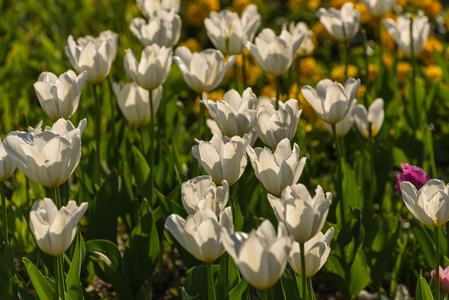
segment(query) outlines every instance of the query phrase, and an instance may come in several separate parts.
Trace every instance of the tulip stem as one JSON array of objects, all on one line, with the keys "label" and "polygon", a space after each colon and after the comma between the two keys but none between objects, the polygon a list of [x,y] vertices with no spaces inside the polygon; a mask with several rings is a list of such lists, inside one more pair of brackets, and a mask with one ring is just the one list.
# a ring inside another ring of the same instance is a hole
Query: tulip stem
[{"label": "tulip stem", "polygon": [[342,170],[342,166],[341,155],[342,157],[341,149],[338,136],[337,137],[336,126],[334,123],[332,126],[333,135],[337,150],[337,161],[338,177],[337,194],[340,199],[340,209],[342,225],[346,224],[345,219],[345,210],[346,206],[344,203],[343,190],[343,186],[342,182],[343,178]]},{"label": "tulip stem", "polygon": [[238,71],[237,66],[235,63],[233,67],[234,71],[234,78],[235,90],[239,92],[240,94],[238,79]]},{"label": "tulip stem", "polygon": [[345,56],[344,54],[345,64],[345,72],[344,74],[345,78],[344,82],[345,81],[349,78],[348,72],[349,60],[349,42],[344,42],[344,48]]},{"label": "tulip stem", "polygon": [[246,65],[246,56],[244,51],[243,50],[241,54],[242,56],[242,73],[243,85],[244,87],[243,86],[244,90],[247,84],[247,82],[246,78],[247,80]]},{"label": "tulip stem", "polygon": [[419,125],[419,114],[416,95],[416,81],[417,75],[416,73],[417,69],[416,62],[414,45],[413,38],[413,20],[411,16],[410,17],[410,47],[411,51],[412,67],[412,86],[413,90],[412,95],[413,107],[414,111],[415,123],[416,129]]},{"label": "tulip stem", "polygon": [[280,94],[280,90],[281,86],[280,88],[281,83],[280,80],[281,80],[280,76],[276,76],[275,79],[276,77],[276,100],[275,107],[277,111],[279,108]]},{"label": "tulip stem", "polygon": [[61,200],[59,186],[58,186],[54,188],[53,187],[52,192],[53,196],[52,194],[53,199],[52,199],[55,203],[57,208],[60,209],[62,205],[61,204]]},{"label": "tulip stem", "polygon": [[264,300],[268,300],[268,289],[263,290],[259,291],[261,292],[261,299]]},{"label": "tulip stem", "polygon": [[100,181],[101,175],[100,177],[101,164],[100,159],[101,161],[100,153],[101,131],[101,106],[100,101],[97,94],[97,85],[93,83],[92,88],[93,86],[93,92],[96,109],[95,126],[96,143],[97,157],[97,176],[96,180],[98,185],[100,185]]},{"label": "tulip stem", "polygon": [[300,247],[301,263],[301,269],[302,275],[301,273],[302,281],[302,300],[306,300],[307,291],[306,276],[306,267],[305,252],[305,248],[304,243],[299,243]]},{"label": "tulip stem", "polygon": [[149,160],[150,166],[150,197],[149,202],[152,207],[154,207],[155,203],[153,203],[155,185],[154,184],[154,167],[155,163],[154,162],[155,158],[154,151],[155,147],[154,142],[155,142],[154,135],[154,120],[155,116],[154,113],[153,98],[152,91],[149,91],[150,116],[151,117],[150,126],[150,139],[151,143],[150,148],[150,162]]},{"label": "tulip stem", "polygon": [[369,83],[370,85],[369,78],[369,63],[368,56],[367,52],[368,44],[367,34],[365,29],[362,30],[364,40],[364,44],[365,52],[364,50],[365,68],[365,80],[366,92],[364,98],[364,103],[365,107],[368,107],[368,97],[370,90],[370,88]]},{"label": "tulip stem", "polygon": [[8,232],[7,210],[6,205],[6,200],[4,186],[4,181],[0,182],[0,188],[1,198],[3,210],[3,214],[4,232],[4,244],[6,251],[5,250],[6,256],[6,263],[9,269],[10,265],[10,261],[9,257],[10,251],[9,241]]},{"label": "tulip stem", "polygon": [[207,271],[208,289],[208,299],[210,300],[214,300],[216,299],[215,290],[214,279],[213,277],[212,264],[213,263],[209,262],[207,264]]},{"label": "tulip stem", "polygon": [[299,102],[299,97],[301,89],[301,57],[298,56],[297,61],[297,89],[295,97]]},{"label": "tulip stem", "polygon": [[55,293],[55,299],[57,300],[61,299],[65,300],[65,287],[64,276],[63,261],[63,257],[64,253],[54,257],[54,266],[55,286],[56,284]]},{"label": "tulip stem", "polygon": [[435,280],[435,299],[440,299],[440,285],[439,266],[440,266],[439,261],[440,249],[439,242],[439,227],[435,227],[437,228],[434,228],[435,236],[435,269],[436,273]]}]

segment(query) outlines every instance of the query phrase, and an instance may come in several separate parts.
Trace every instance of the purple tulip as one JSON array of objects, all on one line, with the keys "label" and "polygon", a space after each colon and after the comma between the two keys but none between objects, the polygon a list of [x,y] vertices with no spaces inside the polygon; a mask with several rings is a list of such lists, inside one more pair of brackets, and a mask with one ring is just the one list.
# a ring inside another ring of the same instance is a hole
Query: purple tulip
[{"label": "purple tulip", "polygon": [[[439,271],[440,287],[440,291],[446,294],[449,294],[449,267],[446,267],[443,271],[443,269],[440,265],[439,267]],[[436,270],[432,270],[431,272],[431,276],[434,282],[435,282]]]},{"label": "purple tulip", "polygon": [[404,172],[400,172],[397,176],[397,184],[396,182],[395,189],[399,192],[397,193],[402,194],[401,192],[400,185],[403,181],[408,181],[413,184],[416,188],[418,190],[426,183],[430,180],[430,177],[419,167],[410,165],[405,163],[401,163],[401,166]]}]

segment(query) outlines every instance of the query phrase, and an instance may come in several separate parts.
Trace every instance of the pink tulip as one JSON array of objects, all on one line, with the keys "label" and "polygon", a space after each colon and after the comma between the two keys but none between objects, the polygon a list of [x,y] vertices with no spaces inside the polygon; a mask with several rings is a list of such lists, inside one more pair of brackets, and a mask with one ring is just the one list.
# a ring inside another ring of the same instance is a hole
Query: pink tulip
[{"label": "pink tulip", "polygon": [[401,166],[404,172],[400,172],[397,176],[397,184],[396,182],[395,189],[399,192],[397,193],[402,194],[401,192],[400,185],[403,181],[408,181],[413,184],[416,188],[418,190],[426,183],[430,180],[430,178],[424,171],[424,170],[419,167],[410,165],[405,163],[401,163]]},{"label": "pink tulip", "polygon": [[[449,294],[449,267],[447,267],[443,270],[444,269],[440,266],[439,267],[440,288],[440,291],[446,294]],[[435,279],[436,271],[434,270],[431,271],[431,276],[434,282],[435,282]]]}]

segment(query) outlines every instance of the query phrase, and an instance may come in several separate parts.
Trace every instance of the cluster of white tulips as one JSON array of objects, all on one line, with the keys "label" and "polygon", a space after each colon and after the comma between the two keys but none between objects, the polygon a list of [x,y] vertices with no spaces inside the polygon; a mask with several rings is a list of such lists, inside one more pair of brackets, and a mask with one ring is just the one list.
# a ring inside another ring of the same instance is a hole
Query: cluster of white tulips
[{"label": "cluster of white tulips", "polygon": [[[129,29],[145,47],[138,60],[131,49],[125,50],[124,69],[133,82],[124,84],[114,83],[112,87],[122,113],[129,122],[139,128],[150,123],[150,149],[151,189],[154,190],[154,119],[161,102],[163,85],[169,75],[173,61],[177,64],[187,85],[202,97],[198,136],[192,149],[192,154],[207,175],[197,176],[182,184],[182,203],[188,215],[186,219],[173,213],[165,221],[165,227],[181,245],[197,259],[207,263],[209,299],[215,299],[212,264],[226,252],[234,261],[243,277],[266,297],[266,291],[280,279],[288,263],[303,280],[301,293],[304,300],[307,290],[306,279],[315,275],[327,261],[334,232],[332,227],[322,233],[333,197],[319,185],[315,189],[315,195],[310,194],[307,187],[299,182],[306,163],[306,156],[301,156],[295,137],[302,111],[296,98],[282,101],[277,80],[277,98],[258,97],[249,86],[241,93],[230,88],[219,101],[208,99],[207,93],[218,87],[229,70],[246,47],[265,72],[278,78],[290,69],[297,55],[309,55],[314,49],[312,33],[304,22],[283,24],[280,35],[266,27],[256,36],[261,24],[261,17],[255,5],[249,5],[240,16],[227,10],[211,13],[204,23],[209,39],[216,48],[193,53],[183,45],[173,50],[180,38],[182,23],[179,14],[180,0],[138,0],[137,4],[145,18],[132,19]],[[37,201],[32,205],[29,226],[37,244],[42,251],[56,258],[59,268],[63,263],[63,253],[69,248],[76,234],[78,223],[88,209],[87,201],[79,204],[72,200],[62,204],[58,186],[67,181],[78,165],[81,157],[81,138],[88,122],[84,118],[76,128],[69,120],[78,108],[83,87],[86,81],[92,84],[97,103],[96,85],[107,77],[118,50],[118,34],[106,30],[96,38],[89,36],[78,38],[68,37],[66,53],[76,73],[70,70],[58,76],[50,72],[42,72],[34,86],[37,97],[44,111],[56,123],[42,130],[42,122],[27,131],[10,132],[0,145],[0,182],[7,180],[17,167],[31,180],[52,190],[53,197]],[[342,187],[342,166],[339,139],[355,125],[363,137],[372,140],[380,131],[384,118],[384,100],[378,97],[368,108],[357,103],[356,95],[361,83],[359,79],[348,78],[344,84],[323,78],[314,88],[307,85],[301,88],[302,94],[333,136],[338,154],[338,167],[340,185],[336,187],[336,198],[340,205],[341,220],[344,225],[347,206]],[[234,213],[239,200],[231,196],[230,190],[235,189],[248,164],[248,158],[257,178],[267,191],[267,199],[278,222],[277,232],[270,220],[262,220],[257,229],[246,232],[235,231]],[[449,220],[449,210],[442,210],[449,198],[446,185],[434,179],[418,191],[410,182],[401,183],[403,200],[414,216],[427,225],[438,228]],[[423,47],[429,32],[428,19],[420,12],[413,21],[409,15],[400,16],[396,22],[387,18],[383,23],[406,56],[415,56]],[[340,10],[319,8],[317,18],[338,42],[347,43],[359,32],[360,13],[351,3],[345,3]],[[392,8],[394,0],[383,6],[377,1],[364,0],[366,7],[378,17]],[[207,122],[212,134],[210,141],[202,140],[204,108],[208,110],[211,117]],[[57,281],[59,296],[64,297],[63,273]],[[96,123],[97,150],[99,154],[100,123]],[[258,139],[265,147],[253,147]]]}]

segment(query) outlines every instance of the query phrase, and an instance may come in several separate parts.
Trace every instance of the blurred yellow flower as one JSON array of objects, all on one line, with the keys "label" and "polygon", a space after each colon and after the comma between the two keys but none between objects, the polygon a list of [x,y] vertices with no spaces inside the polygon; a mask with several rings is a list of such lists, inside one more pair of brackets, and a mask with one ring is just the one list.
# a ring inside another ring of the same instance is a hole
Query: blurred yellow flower
[{"label": "blurred yellow flower", "polygon": [[262,69],[257,63],[252,55],[250,55],[249,50],[245,49],[244,48],[243,52],[245,56],[245,60],[244,60],[242,54],[238,55],[236,62],[233,67],[228,70],[226,74],[226,77],[234,79],[234,68],[237,67],[237,79],[239,83],[243,84],[243,62],[245,61],[245,67],[245,71],[246,77],[244,85],[249,87],[250,86],[255,86],[258,80],[263,73]]},{"label": "blurred yellow flower", "polygon": [[437,82],[441,82],[443,78],[443,72],[440,66],[435,64],[431,64],[424,67],[423,70],[426,75],[434,81]]},{"label": "blurred yellow flower", "polygon": [[408,0],[409,4],[416,6],[420,8],[424,8],[430,6],[432,4],[433,0]]},{"label": "blurred yellow flower", "polygon": [[378,65],[370,64],[368,66],[368,78],[369,82],[374,82],[377,78],[379,74],[379,67]]},{"label": "blurred yellow flower", "polygon": [[314,36],[317,38],[315,39],[329,38],[330,36],[330,35],[324,26],[321,22],[317,22],[311,29],[314,34]]},{"label": "blurred yellow flower", "polygon": [[404,8],[406,5],[407,7],[408,1],[406,0],[397,0],[396,4],[401,7]]},{"label": "blurred yellow flower", "polygon": [[[346,79],[345,73],[346,67],[343,65],[337,65],[331,70],[330,75],[330,79],[337,82],[344,83]],[[348,65],[348,78],[353,78],[357,76],[358,72],[357,67],[353,65]]]},{"label": "blurred yellow flower", "polygon": [[443,45],[442,44],[437,38],[433,36],[429,36],[425,45],[424,46],[423,50],[420,52],[418,56],[417,56],[420,61],[426,64],[430,64],[435,63],[434,50],[434,49],[439,52],[442,53],[443,49]]},{"label": "blurred yellow flower", "polygon": [[391,66],[393,62],[393,57],[391,55],[387,54],[383,54],[382,57],[382,61],[385,65],[387,68],[391,67]]},{"label": "blurred yellow flower", "polygon": [[201,46],[196,38],[188,38],[187,40],[180,44],[182,45],[179,46],[184,46],[188,48],[192,53],[195,52],[200,52],[203,50]]},{"label": "blurred yellow flower", "polygon": [[408,74],[412,72],[412,66],[410,63],[404,62],[398,62],[396,68],[396,77],[398,82],[403,83],[404,83],[408,75]]},{"label": "blurred yellow flower", "polygon": [[321,0],[289,0],[287,6],[288,4],[289,9],[293,11],[299,11],[305,9],[311,10],[315,10],[319,8],[321,5]]},{"label": "blurred yellow flower", "polygon": [[379,21],[378,18],[371,14],[363,3],[359,3],[356,7],[360,12],[360,22],[361,24],[365,24],[370,28],[374,30],[377,30],[377,25]]},{"label": "blurred yellow flower", "polygon": [[204,19],[209,16],[210,11],[220,11],[220,4],[218,0],[200,0],[198,1],[190,1],[186,4],[186,8],[185,12],[184,19],[187,23],[193,26],[199,27],[203,25]]},{"label": "blurred yellow flower", "polygon": [[223,89],[218,89],[210,92],[206,92],[206,95],[208,100],[212,100],[216,101],[223,100],[224,98],[224,93],[225,93]]},{"label": "blurred yellow flower", "polygon": [[359,99],[364,97],[366,93],[367,89],[366,91],[366,86],[364,85],[360,85],[360,86],[356,95],[356,99]]},{"label": "blurred yellow flower", "polygon": [[240,16],[249,4],[257,4],[261,3],[261,0],[234,0],[232,4],[232,11],[237,12]]},{"label": "blurred yellow flower", "polygon": [[355,0],[330,0],[328,4],[329,7],[332,7],[339,10],[344,4],[348,2],[353,2],[351,3],[355,4],[358,2]]},{"label": "blurred yellow flower", "polygon": [[386,27],[382,26],[381,33],[380,38],[381,36],[381,41],[382,45],[384,48],[389,50],[390,52],[395,50],[396,48],[396,44],[393,38],[392,37],[385,28]]},{"label": "blurred yellow flower", "polygon": [[323,72],[322,70],[313,57],[304,57],[306,58],[301,58],[300,63],[300,82],[303,83],[311,83],[309,84],[315,83],[319,81],[323,78]]},{"label": "blurred yellow flower", "polygon": [[429,6],[425,7],[426,15],[430,18],[434,19],[437,15],[439,15],[443,8],[441,3],[438,1],[433,1]]}]

